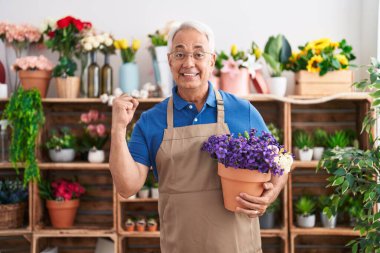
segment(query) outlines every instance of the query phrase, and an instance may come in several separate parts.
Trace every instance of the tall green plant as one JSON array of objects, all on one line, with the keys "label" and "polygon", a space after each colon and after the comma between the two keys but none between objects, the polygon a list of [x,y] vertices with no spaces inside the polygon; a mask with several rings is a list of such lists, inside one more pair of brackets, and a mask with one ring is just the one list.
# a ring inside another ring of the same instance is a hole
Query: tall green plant
[{"label": "tall green plant", "polygon": [[[360,231],[360,237],[347,244],[352,246],[352,252],[380,252],[380,213],[374,213],[374,207],[380,200],[380,185],[377,180],[380,176],[380,147],[378,144],[378,137],[372,136],[371,131],[379,115],[380,99],[380,64],[374,57],[368,67],[368,72],[371,78],[354,84],[357,88],[365,90],[371,90],[370,95],[373,99],[370,111],[363,122],[362,132],[365,131],[369,134],[370,144],[367,150],[362,150],[355,148],[347,150],[337,149],[333,149],[326,152],[324,157],[319,163],[318,168],[323,168],[331,175],[328,179],[329,183],[328,187],[335,187],[332,198],[344,199],[348,196],[353,196],[358,199],[363,198],[361,205],[363,212],[358,220],[354,230]],[[339,201],[334,203],[337,208]]]},{"label": "tall green plant", "polygon": [[40,174],[35,154],[36,144],[36,140],[39,132],[45,121],[45,119],[40,94],[36,89],[30,90],[23,90],[21,86],[14,93],[7,104],[4,112],[3,117],[9,121],[13,130],[11,135],[10,154],[12,165],[18,173],[18,162],[24,163],[25,170],[24,173],[24,186],[31,180],[35,179],[40,180]]},{"label": "tall green plant", "polygon": [[291,47],[289,43],[284,35],[278,34],[280,35],[275,36],[271,36],[268,40],[265,46],[263,57],[270,67],[272,71],[271,75],[274,77],[278,77],[281,76],[282,72],[285,68],[286,63],[288,62],[289,58],[291,55]]},{"label": "tall green plant", "polygon": [[325,130],[318,128],[313,131],[313,141],[316,147],[325,147],[327,146],[328,136],[327,132]]}]

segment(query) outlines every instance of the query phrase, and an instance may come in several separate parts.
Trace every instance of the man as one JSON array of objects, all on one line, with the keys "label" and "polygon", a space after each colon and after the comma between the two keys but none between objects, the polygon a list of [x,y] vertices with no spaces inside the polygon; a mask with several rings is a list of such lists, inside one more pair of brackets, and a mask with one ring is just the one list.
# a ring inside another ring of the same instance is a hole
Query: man
[{"label": "man", "polygon": [[202,143],[214,134],[237,133],[254,128],[259,131],[268,131],[262,118],[255,108],[247,101],[239,99],[228,93],[215,91],[208,81],[214,67],[216,56],[214,52],[214,39],[212,31],[206,26],[197,22],[186,22],[171,31],[168,40],[169,53],[168,58],[173,77],[177,85],[173,89],[173,95],[142,114],[134,129],[128,149],[125,140],[126,128],[131,121],[139,102],[125,94],[114,101],[112,119],[112,135],[110,159],[110,169],[119,194],[125,197],[135,194],[144,184],[150,166],[159,180],[159,209],[161,229],[161,252],[196,253],[244,253],[261,252],[260,230],[257,216],[263,214],[270,203],[275,200],[287,180],[287,176],[273,177],[271,182],[265,183],[265,191],[261,197],[254,197],[244,193],[235,198],[245,207],[237,209],[235,213],[228,211],[224,208],[221,189],[216,164],[206,153],[201,151]]}]

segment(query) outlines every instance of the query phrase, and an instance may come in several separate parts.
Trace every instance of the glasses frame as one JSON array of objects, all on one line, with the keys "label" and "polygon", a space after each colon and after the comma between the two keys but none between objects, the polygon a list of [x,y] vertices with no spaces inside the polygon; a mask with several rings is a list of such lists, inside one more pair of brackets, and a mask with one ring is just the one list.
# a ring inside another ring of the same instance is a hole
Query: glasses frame
[{"label": "glasses frame", "polygon": [[168,53],[168,57],[169,56],[171,57],[173,54],[178,53],[180,52],[184,54],[186,56],[182,59],[176,59],[174,56],[174,60],[177,61],[184,61],[190,54],[193,59],[193,60],[198,61],[202,61],[204,60],[199,60],[194,57],[194,53],[202,53],[211,55],[215,55],[215,53],[203,51],[184,52],[180,51],[175,51]]}]

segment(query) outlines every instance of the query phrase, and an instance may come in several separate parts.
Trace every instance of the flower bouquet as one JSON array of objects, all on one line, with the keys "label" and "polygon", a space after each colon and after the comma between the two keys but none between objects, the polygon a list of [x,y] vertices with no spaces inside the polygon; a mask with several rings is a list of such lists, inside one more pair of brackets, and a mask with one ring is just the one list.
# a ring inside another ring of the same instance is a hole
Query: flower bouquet
[{"label": "flower bouquet", "polygon": [[251,129],[249,133],[245,131],[244,135],[239,135],[238,137],[228,134],[218,136],[214,135],[210,137],[202,146],[202,150],[210,154],[210,156],[218,161],[218,173],[221,178],[225,208],[234,212],[239,205],[235,198],[242,192],[255,196],[261,196],[264,189],[263,184],[271,179],[271,175],[278,176],[289,172],[293,161],[292,155],[286,151],[282,145],[280,145],[270,133],[263,132],[259,137],[255,129]]}]

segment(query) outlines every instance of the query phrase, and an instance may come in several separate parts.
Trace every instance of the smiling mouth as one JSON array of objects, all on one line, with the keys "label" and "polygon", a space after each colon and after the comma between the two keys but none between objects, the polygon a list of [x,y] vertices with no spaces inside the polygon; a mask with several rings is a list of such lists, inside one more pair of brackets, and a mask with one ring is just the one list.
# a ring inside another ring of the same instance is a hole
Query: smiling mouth
[{"label": "smiling mouth", "polygon": [[200,74],[198,73],[181,73],[182,76],[189,77],[194,77]]}]

